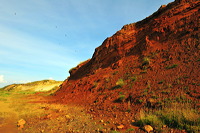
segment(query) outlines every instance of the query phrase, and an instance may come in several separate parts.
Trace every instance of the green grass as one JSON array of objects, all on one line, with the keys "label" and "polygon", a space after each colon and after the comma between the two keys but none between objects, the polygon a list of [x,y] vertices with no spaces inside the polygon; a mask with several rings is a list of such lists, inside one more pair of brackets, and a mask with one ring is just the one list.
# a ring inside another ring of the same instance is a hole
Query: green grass
[{"label": "green grass", "polygon": [[144,102],[142,99],[137,99],[136,102],[140,104]]},{"label": "green grass", "polygon": [[125,99],[125,95],[119,95],[119,99],[121,100]]},{"label": "green grass", "polygon": [[146,74],[147,72],[147,70],[144,70],[139,73],[141,74]]},{"label": "green grass", "polygon": [[196,133],[200,132],[200,112],[196,110],[191,108],[189,104],[185,104],[175,103],[167,107],[166,107],[163,109],[151,111],[142,111],[144,112],[140,114],[140,119],[135,123],[139,126],[150,125],[155,127],[160,130],[163,125],[167,125],[168,127],[173,128],[184,130],[188,131],[186,132]]},{"label": "green grass", "polygon": [[17,91],[18,94],[35,94],[37,92],[33,91]]},{"label": "green grass", "polygon": [[123,79],[121,78],[119,79],[118,80],[116,83],[117,86],[121,86],[121,87],[125,85],[125,83]]},{"label": "green grass", "polygon": [[113,130],[111,131],[109,132],[111,133],[121,133],[118,131]]},{"label": "green grass", "polygon": [[150,112],[146,113],[145,112],[144,116],[142,116],[141,115],[140,120],[138,120],[136,124],[137,124],[137,126],[143,127],[144,125],[148,125],[155,126],[159,128],[163,127],[161,126],[165,124],[163,122],[156,114],[152,113],[148,113]]},{"label": "green grass", "polygon": [[112,74],[115,75],[119,73],[120,72],[116,71]]},{"label": "green grass", "polygon": [[137,76],[132,76],[134,77],[130,77],[131,81],[135,82],[137,80]]},{"label": "green grass", "polygon": [[164,82],[164,80],[162,80],[157,83],[159,84],[163,84]]},{"label": "green grass", "polygon": [[112,87],[111,90],[113,90],[117,89],[122,88],[125,84],[124,80],[121,78],[117,80],[119,81],[116,82],[116,86]]},{"label": "green grass", "polygon": [[164,68],[169,69],[175,68],[179,65],[176,64],[172,64],[174,65],[170,65]]},{"label": "green grass", "polygon": [[129,128],[129,130],[128,128],[126,132],[135,131],[135,129],[131,128]]},{"label": "green grass", "polygon": [[94,82],[93,83],[93,88],[96,88],[98,86],[98,82],[96,81]]},{"label": "green grass", "polygon": [[7,101],[7,99],[5,98],[0,98],[0,101]]},{"label": "green grass", "polygon": [[6,91],[0,91],[0,96],[2,97],[6,97],[10,96],[10,93]]},{"label": "green grass", "polygon": [[144,57],[142,61],[142,66],[147,65],[151,64],[150,63],[150,58],[148,57]]},{"label": "green grass", "polygon": [[123,102],[124,98],[125,100],[125,95],[119,95],[119,96],[114,102],[118,103]]}]

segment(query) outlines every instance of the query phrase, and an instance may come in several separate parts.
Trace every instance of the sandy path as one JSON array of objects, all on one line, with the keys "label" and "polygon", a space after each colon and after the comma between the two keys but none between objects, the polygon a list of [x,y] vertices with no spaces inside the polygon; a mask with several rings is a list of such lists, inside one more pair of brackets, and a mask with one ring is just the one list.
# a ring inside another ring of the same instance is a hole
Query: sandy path
[{"label": "sandy path", "polygon": [[18,118],[18,115],[11,106],[11,103],[10,98],[7,98],[7,101],[0,101],[0,133],[17,133],[18,129],[17,131],[17,126],[16,126]]},{"label": "sandy path", "polygon": [[[79,106],[71,105],[52,104],[45,102],[45,97],[32,94],[30,95],[15,93],[10,93],[9,95],[1,94],[0,97],[0,133],[57,133],[55,132],[63,133],[78,132],[82,133],[89,132],[95,132],[102,128],[93,118],[91,115],[86,113],[84,108]],[[19,119],[24,119],[26,122],[23,129],[18,130],[17,123]]]}]

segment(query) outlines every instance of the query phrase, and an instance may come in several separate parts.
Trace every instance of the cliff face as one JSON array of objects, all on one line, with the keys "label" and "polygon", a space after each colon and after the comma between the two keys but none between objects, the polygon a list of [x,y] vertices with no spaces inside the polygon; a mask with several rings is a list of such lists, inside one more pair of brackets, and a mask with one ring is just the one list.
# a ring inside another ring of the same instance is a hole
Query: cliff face
[{"label": "cliff face", "polygon": [[171,3],[166,6],[161,6],[157,12],[145,19],[139,22],[127,25],[126,25],[119,31],[112,36],[108,38],[104,41],[102,45],[96,48],[95,52],[91,60],[78,71],[71,75],[71,79],[76,78],[90,74],[99,68],[103,68],[115,66],[116,64],[121,58],[133,55],[141,56],[153,51],[171,48],[175,43],[185,46],[187,42],[191,45],[197,44],[199,30],[198,32],[199,22],[198,14],[199,10],[199,4],[197,0],[176,0],[175,2]]},{"label": "cliff face", "polygon": [[[119,106],[118,110],[126,110],[128,106],[134,108],[133,112],[144,106],[145,102],[140,102],[156,96],[158,101],[163,101],[167,98],[172,98],[184,95],[187,99],[194,100],[199,104],[200,91],[199,86],[200,76],[200,52],[199,54],[200,47],[199,39],[200,35],[199,30],[200,25],[199,18],[200,4],[199,0],[176,0],[176,1],[160,7],[157,12],[139,22],[126,25],[119,31],[116,32],[113,36],[106,39],[95,51],[92,58],[81,64],[71,71],[71,75],[62,85],[61,89],[55,94],[61,102],[72,102],[84,104],[89,104],[97,110],[113,110],[114,106]],[[123,95],[123,99],[120,102],[119,95]]]}]

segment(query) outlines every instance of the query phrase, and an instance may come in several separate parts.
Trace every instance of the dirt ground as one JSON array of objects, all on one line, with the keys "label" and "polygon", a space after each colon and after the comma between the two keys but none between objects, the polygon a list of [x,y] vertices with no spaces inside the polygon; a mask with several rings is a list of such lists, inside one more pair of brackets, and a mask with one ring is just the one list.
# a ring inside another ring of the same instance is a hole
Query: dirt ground
[{"label": "dirt ground", "polygon": [[[1,91],[0,94],[0,133],[56,133],[85,132],[99,132],[103,127],[95,121],[91,115],[86,113],[84,108],[80,106],[70,105],[64,105],[52,103],[47,102],[48,100],[44,98],[44,96],[23,92],[5,92]],[[22,127],[17,126],[19,120],[24,120],[25,122]]]}]

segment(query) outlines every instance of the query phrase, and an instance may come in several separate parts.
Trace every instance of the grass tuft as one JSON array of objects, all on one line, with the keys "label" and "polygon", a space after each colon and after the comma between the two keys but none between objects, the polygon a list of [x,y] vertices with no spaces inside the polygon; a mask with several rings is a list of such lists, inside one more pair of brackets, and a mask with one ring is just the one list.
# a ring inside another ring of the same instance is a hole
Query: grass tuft
[{"label": "grass tuft", "polygon": [[198,133],[200,130],[200,112],[196,110],[191,108],[188,104],[179,104],[175,103],[169,107],[166,107],[163,109],[151,111],[143,111],[141,116],[140,114],[140,118],[136,123],[138,126],[151,125],[157,128],[157,129],[161,129],[162,125],[166,125],[171,128],[182,129],[186,130],[187,132]]},{"label": "grass tuft", "polygon": [[117,89],[122,88],[125,84],[124,80],[121,78],[117,80],[119,81],[116,82],[116,86],[112,87],[111,90],[113,90]]},{"label": "grass tuft", "polygon": [[176,64],[171,65],[164,68],[169,69],[175,68],[179,65]]}]

